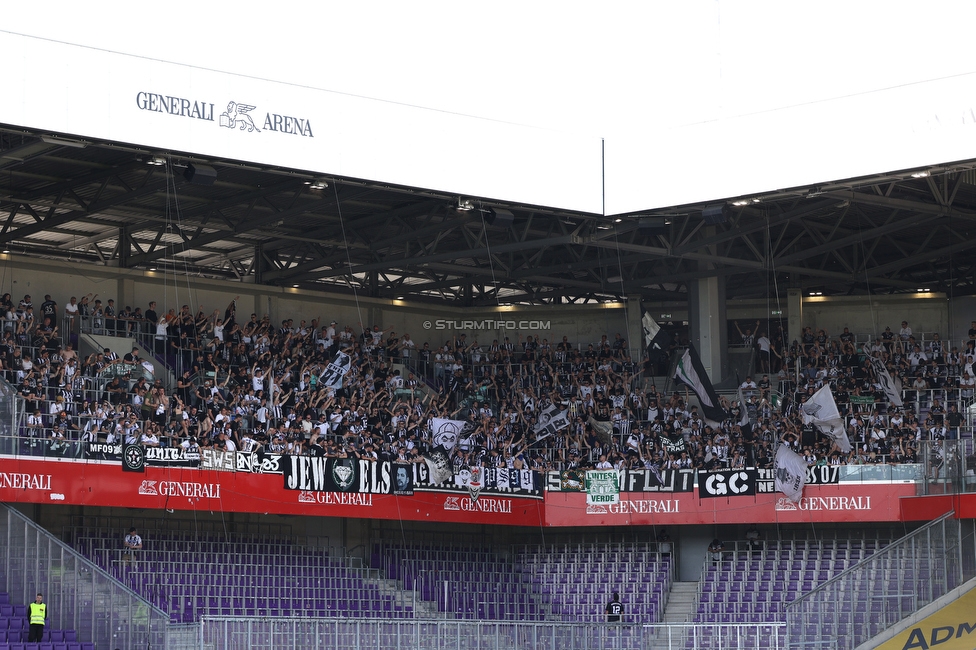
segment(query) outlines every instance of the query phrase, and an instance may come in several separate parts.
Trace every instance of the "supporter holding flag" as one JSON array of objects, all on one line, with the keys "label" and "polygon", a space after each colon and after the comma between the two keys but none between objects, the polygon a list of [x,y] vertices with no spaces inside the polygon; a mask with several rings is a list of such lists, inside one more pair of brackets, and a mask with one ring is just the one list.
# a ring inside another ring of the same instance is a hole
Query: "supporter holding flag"
[{"label": "supporter holding flag", "polygon": [[803,458],[791,450],[787,444],[780,444],[777,450],[775,460],[775,486],[776,490],[783,493],[794,503],[798,503],[802,497],[803,487],[806,482],[807,465]]},{"label": "supporter holding flag", "polygon": [[801,407],[804,424],[812,424],[822,433],[832,440],[839,450],[843,453],[849,453],[852,447],[839,412],[831,392],[829,385],[824,385],[811,396]]},{"label": "supporter holding flag", "polygon": [[721,423],[729,417],[728,413],[721,407],[719,400],[697,353],[690,345],[685,351],[676,368],[674,378],[687,386],[697,395],[706,419],[715,423]]},{"label": "supporter holding flag", "polygon": [[533,427],[533,431],[536,437],[533,445],[538,443],[559,431],[569,426],[570,422],[568,417],[569,411],[561,409],[559,405],[552,404],[539,415],[538,421]]},{"label": "supporter holding flag", "polygon": [[881,386],[889,403],[896,407],[903,407],[901,396],[900,386],[896,385],[887,369],[883,360],[875,355],[869,358],[878,382]]}]

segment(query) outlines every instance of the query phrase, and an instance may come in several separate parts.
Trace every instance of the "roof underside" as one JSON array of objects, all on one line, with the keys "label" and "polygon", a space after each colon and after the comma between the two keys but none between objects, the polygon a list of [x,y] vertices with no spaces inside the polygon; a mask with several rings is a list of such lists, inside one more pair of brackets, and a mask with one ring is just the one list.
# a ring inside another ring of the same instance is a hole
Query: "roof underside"
[{"label": "roof underside", "polygon": [[[0,246],[16,254],[204,276],[408,300],[447,301],[470,305],[604,302],[639,296],[648,301],[686,300],[688,284],[704,277],[725,277],[727,298],[771,298],[791,287],[833,295],[938,291],[953,295],[973,294],[976,277],[976,162],[933,167],[927,176],[905,172],[781,191],[726,204],[726,221],[713,226],[703,222],[701,203],[614,218],[471,198],[474,210],[458,211],[459,196],[343,178],[326,178],[328,187],[316,190],[316,174],[103,143],[79,143],[0,126]],[[212,166],[218,174],[213,185],[193,184],[183,177],[189,164]],[[513,213],[510,224],[493,211],[500,209]],[[707,186],[709,172],[690,170]]]}]

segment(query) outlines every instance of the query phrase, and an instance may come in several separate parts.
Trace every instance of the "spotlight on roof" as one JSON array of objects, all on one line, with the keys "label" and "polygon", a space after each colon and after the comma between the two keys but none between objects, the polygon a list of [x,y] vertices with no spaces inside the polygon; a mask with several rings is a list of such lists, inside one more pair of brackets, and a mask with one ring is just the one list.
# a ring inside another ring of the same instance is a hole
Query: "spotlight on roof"
[{"label": "spotlight on roof", "polygon": [[723,203],[719,204],[714,204],[706,206],[702,211],[703,222],[708,225],[713,225],[725,223],[728,221],[729,212],[726,204]]},{"label": "spotlight on roof", "polygon": [[915,172],[911,174],[911,177],[916,179],[929,177],[928,176],[931,174],[927,171],[921,170]]},{"label": "spotlight on roof", "polygon": [[642,235],[652,236],[659,235],[663,235],[667,234],[669,230],[670,220],[665,217],[655,216],[646,216],[640,218],[638,222],[638,233]]},{"label": "spotlight on roof", "polygon": [[463,199],[459,198],[457,205],[457,210],[466,212],[467,211],[471,211],[475,209],[474,202],[470,199]]},{"label": "spotlight on roof", "polygon": [[217,173],[214,168],[206,165],[194,164],[189,164],[184,172],[184,177],[189,183],[206,186],[213,185],[217,177]]},{"label": "spotlight on roof", "polygon": [[166,164],[166,158],[162,156],[150,156],[146,161],[147,165],[158,166],[162,166]]},{"label": "spotlight on roof", "polygon": [[312,180],[305,181],[305,185],[307,185],[309,189],[318,191],[323,190],[329,187],[328,182],[324,179],[316,179]]},{"label": "spotlight on roof", "polygon": [[514,219],[514,215],[510,210],[499,208],[491,208],[488,212],[485,218],[488,225],[501,228],[506,228],[512,225]]}]

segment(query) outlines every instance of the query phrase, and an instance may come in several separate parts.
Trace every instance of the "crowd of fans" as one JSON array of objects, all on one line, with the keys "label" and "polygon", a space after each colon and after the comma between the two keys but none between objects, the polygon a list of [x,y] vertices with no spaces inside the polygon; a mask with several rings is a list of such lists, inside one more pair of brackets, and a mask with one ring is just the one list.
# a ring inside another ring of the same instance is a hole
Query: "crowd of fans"
[{"label": "crowd of fans", "polygon": [[[954,439],[964,432],[961,411],[973,398],[976,321],[965,349],[948,348],[936,334],[922,344],[905,322],[897,334],[889,328],[873,341],[857,341],[847,329],[836,337],[808,328],[788,346],[781,330],[770,339],[756,327],[739,327],[743,344],[756,345],[760,380],[745,378],[735,399],[722,400],[729,416],[721,422],[706,422],[683,387],[664,395],[629,356],[629,347],[620,334],[583,345],[528,336],[482,343],[461,333],[434,347],[376,325],[343,326],[321,319],[272,323],[267,316],[237,314],[235,299],[223,311],[191,310],[187,305],[160,315],[153,302],[144,310],[120,309],[91,295],[72,299],[62,313],[48,295],[35,318],[30,295],[14,305],[8,293],[0,301],[7,318],[0,350],[4,374],[25,399],[24,444],[48,453],[65,453],[74,441],[182,448],[192,460],[206,447],[224,450],[420,462],[432,446],[431,419],[446,418],[466,421],[451,453],[455,469],[476,464],[545,471],[580,468],[687,469],[770,467],[780,440],[792,446],[810,465],[918,463],[920,441]],[[177,384],[172,389],[138,371],[144,364],[136,349],[120,359],[108,350],[81,359],[74,349],[72,334],[82,327],[98,333],[140,336],[159,358],[178,371]],[[801,402],[829,383],[845,421],[853,449],[846,454],[799,417]],[[867,356],[879,356],[903,386],[904,407],[891,407]],[[543,438],[537,431],[539,415],[555,406],[567,412],[569,425]],[[349,370],[338,387],[321,380],[338,351],[350,356]]]}]

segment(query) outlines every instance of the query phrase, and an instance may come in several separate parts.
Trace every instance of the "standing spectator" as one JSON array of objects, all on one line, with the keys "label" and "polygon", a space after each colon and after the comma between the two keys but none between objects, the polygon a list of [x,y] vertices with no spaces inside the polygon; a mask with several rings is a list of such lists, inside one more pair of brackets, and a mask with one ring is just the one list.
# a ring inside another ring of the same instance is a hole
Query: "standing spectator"
[{"label": "standing spectator", "polygon": [[670,554],[672,550],[672,542],[669,534],[666,529],[662,529],[657,536],[658,550],[665,555]]},{"label": "standing spectator", "polygon": [[44,302],[40,305],[41,319],[42,320],[47,317],[51,318],[52,323],[56,322],[57,314],[57,303],[53,300],[49,294],[44,296]]},{"label": "standing spectator", "polygon": [[770,340],[765,333],[758,333],[756,344],[759,350],[760,367],[762,372],[769,373],[771,366],[771,344]]},{"label": "standing spectator", "polygon": [[408,366],[411,359],[414,355],[415,347],[415,342],[411,340],[409,333],[405,333],[400,343],[401,357]]},{"label": "standing spectator", "polygon": [[948,425],[948,437],[953,440],[958,439],[963,420],[963,415],[958,410],[954,402],[950,407],[949,411],[946,415],[946,421]]},{"label": "standing spectator", "polygon": [[620,622],[622,615],[623,608],[620,600],[619,593],[614,592],[612,596],[612,600],[608,603],[605,609],[606,621],[610,623]]},{"label": "standing spectator", "polygon": [[108,334],[113,336],[117,334],[116,330],[117,326],[116,316],[117,316],[114,299],[109,299],[106,306],[104,307],[103,312],[105,319],[105,326]]},{"label": "standing spectator", "polygon": [[[752,329],[746,328],[744,332],[739,326],[738,322],[736,320],[735,325],[741,337],[742,346],[753,347],[755,340],[755,335]],[[757,320],[756,323],[757,332],[761,321]]]},{"label": "standing spectator", "polygon": [[134,563],[134,560],[136,551],[141,550],[143,546],[142,538],[138,535],[136,527],[131,527],[128,532],[123,541],[123,557],[126,564]]},{"label": "standing spectator", "polygon": [[43,601],[43,593],[37,593],[34,602],[29,605],[29,630],[28,643],[40,643],[42,642],[46,621],[48,617],[46,604]]},{"label": "standing spectator", "polygon": [[152,332],[159,319],[159,316],[156,310],[157,303],[155,301],[151,301],[143,315],[145,323],[144,328],[145,326],[147,332]]},{"label": "standing spectator", "polygon": [[902,341],[905,342],[909,341],[913,334],[912,328],[909,325],[908,321],[902,321],[901,328],[899,332],[899,336]]}]

